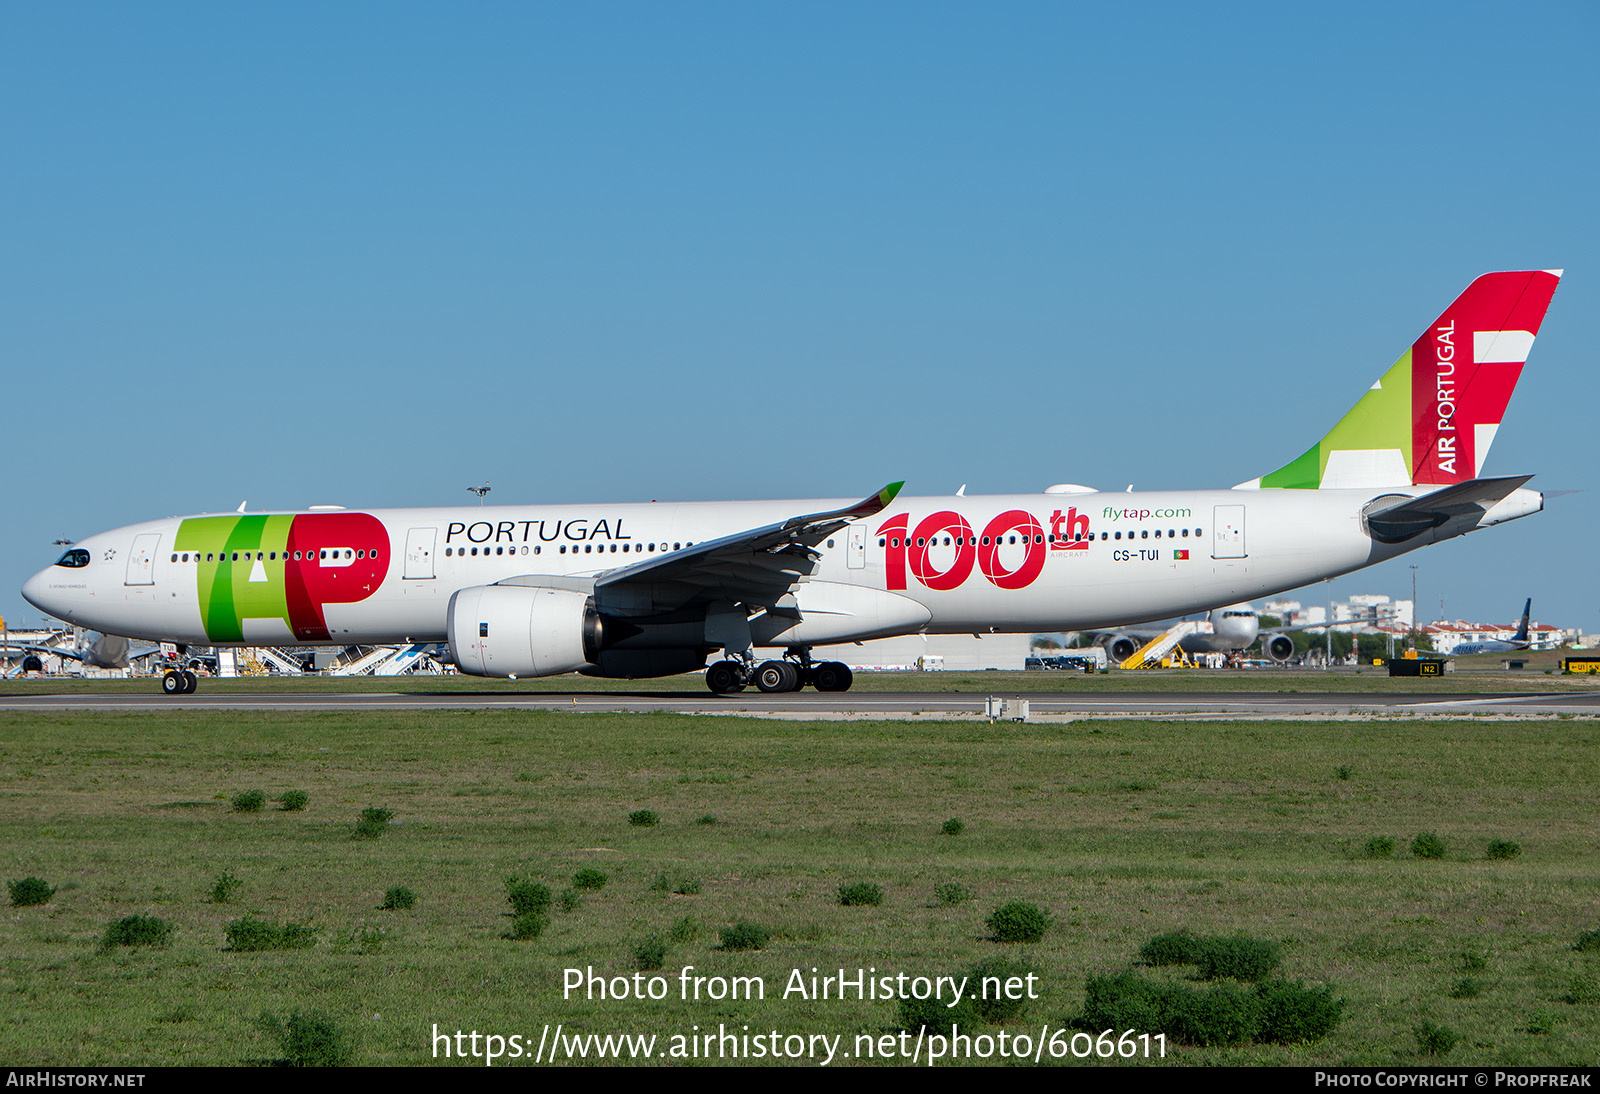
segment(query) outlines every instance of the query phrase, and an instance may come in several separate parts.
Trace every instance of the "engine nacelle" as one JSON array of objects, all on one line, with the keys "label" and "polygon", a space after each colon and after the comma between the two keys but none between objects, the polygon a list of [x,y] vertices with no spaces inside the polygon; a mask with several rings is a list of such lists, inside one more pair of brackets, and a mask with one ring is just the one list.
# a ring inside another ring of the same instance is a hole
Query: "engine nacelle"
[{"label": "engine nacelle", "polygon": [[1109,658],[1114,662],[1121,663],[1131,657],[1142,647],[1143,643],[1126,634],[1115,634],[1104,643]]},{"label": "engine nacelle", "polygon": [[459,670],[470,675],[507,678],[545,676],[573,672],[597,661],[602,647],[602,619],[585,593],[562,589],[494,585],[469,587],[453,593],[448,610],[448,638],[451,655]]},{"label": "engine nacelle", "polygon": [[1293,657],[1295,650],[1294,642],[1288,635],[1278,634],[1270,637],[1264,644],[1265,651],[1270,658],[1277,662],[1286,662]]}]

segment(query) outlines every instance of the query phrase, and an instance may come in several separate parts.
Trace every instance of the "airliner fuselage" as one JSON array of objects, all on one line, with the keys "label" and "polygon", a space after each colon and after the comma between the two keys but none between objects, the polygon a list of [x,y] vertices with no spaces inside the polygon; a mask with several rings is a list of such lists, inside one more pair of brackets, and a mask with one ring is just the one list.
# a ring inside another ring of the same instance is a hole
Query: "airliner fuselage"
[{"label": "airliner fuselage", "polygon": [[[877,514],[849,522],[817,545],[816,567],[794,590],[799,614],[754,623],[759,645],[822,644],[904,633],[1030,632],[1132,624],[1256,598],[1348,572],[1469,529],[1439,528],[1402,544],[1381,544],[1364,527],[1363,510],[1381,491],[1224,490],[1187,492],[902,498]],[[840,508],[845,502],[829,500],[538,506],[207,515],[143,523],[89,537],[27,583],[23,595],[40,609],[74,624],[134,638],[201,644],[275,645],[447,640],[450,597],[460,589],[531,575],[579,582],[802,513]],[[1543,500],[1535,491],[1516,490],[1472,527],[1538,511]],[[673,626],[669,646],[715,646],[686,619]],[[618,644],[647,649],[655,640],[647,630]],[[641,614],[620,604],[619,616]]]}]

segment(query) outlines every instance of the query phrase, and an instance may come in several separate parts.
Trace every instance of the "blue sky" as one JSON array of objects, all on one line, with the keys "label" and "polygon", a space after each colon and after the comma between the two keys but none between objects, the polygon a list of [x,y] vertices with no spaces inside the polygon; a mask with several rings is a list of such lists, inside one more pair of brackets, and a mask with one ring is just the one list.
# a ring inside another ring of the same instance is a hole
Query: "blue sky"
[{"label": "blue sky", "polygon": [[[1473,277],[1490,269],[1567,268],[1486,472],[1536,472],[1544,490],[1589,488],[1596,382],[1582,339],[1596,308],[1600,9],[1591,4],[1176,5],[732,4],[224,5],[7,5],[1,8],[0,324],[11,488],[0,558],[0,612],[15,625],[38,619],[16,590],[56,553],[49,543],[152,517],[237,508],[454,504],[487,479],[495,502],[861,496],[896,478],[916,493],[1032,491],[1065,480],[1113,489],[1225,487],[1278,467],[1315,442]],[[1307,592],[1310,602],[1361,590],[1408,596],[1415,561],[1424,614],[1510,619],[1530,594],[1540,619],[1600,631],[1600,580],[1584,559],[1599,529],[1593,491],[1552,500],[1546,512]]]}]

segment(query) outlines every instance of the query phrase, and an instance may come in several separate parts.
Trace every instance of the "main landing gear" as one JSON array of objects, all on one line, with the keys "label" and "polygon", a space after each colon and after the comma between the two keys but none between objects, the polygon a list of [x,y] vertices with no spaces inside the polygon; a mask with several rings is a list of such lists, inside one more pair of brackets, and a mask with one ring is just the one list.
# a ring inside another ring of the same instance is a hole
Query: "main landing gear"
[{"label": "main landing gear", "polygon": [[169,695],[193,694],[197,688],[198,678],[194,672],[186,670],[169,670],[163,675],[162,682],[163,693]]},{"label": "main landing gear", "polygon": [[718,694],[738,693],[752,682],[761,692],[774,693],[797,691],[808,685],[819,691],[840,692],[849,690],[853,681],[853,673],[845,663],[833,661],[812,663],[808,654],[803,654],[796,660],[789,659],[768,661],[752,667],[738,660],[726,659],[714,663],[706,670],[706,681],[710,690]]}]

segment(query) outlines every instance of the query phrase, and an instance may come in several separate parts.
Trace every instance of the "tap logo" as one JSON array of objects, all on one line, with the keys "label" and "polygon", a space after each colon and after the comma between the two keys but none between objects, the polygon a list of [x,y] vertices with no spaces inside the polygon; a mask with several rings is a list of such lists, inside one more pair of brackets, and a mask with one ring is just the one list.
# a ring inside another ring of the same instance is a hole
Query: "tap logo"
[{"label": "tap logo", "polygon": [[175,538],[173,550],[193,556],[201,621],[210,640],[218,642],[242,642],[245,619],[280,619],[300,641],[325,641],[331,637],[323,612],[328,603],[355,603],[369,598],[387,575],[390,555],[388,534],[381,522],[368,514],[339,512],[290,515],[237,515],[184,519]]}]

